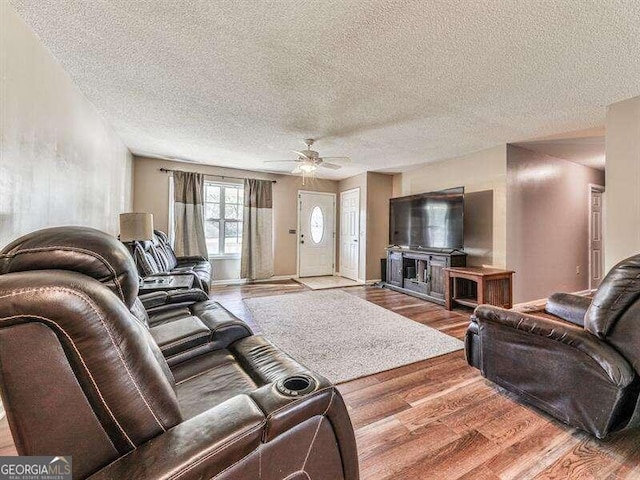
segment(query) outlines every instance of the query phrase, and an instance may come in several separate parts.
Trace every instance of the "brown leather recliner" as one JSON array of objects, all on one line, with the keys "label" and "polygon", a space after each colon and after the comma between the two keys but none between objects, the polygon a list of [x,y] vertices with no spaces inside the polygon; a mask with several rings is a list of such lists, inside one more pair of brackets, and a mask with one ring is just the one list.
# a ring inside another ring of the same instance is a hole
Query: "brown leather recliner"
[{"label": "brown leather recliner", "polygon": [[205,293],[209,293],[212,279],[212,269],[209,260],[200,256],[177,257],[171,246],[165,233],[154,229],[154,236],[152,241],[134,242],[131,246],[132,252],[139,274],[144,278],[169,274],[174,275],[191,275],[194,279],[194,287],[202,289]]},{"label": "brown leather recliner", "polygon": [[169,367],[147,327],[130,309],[137,309],[138,276],[131,256],[119,241],[97,230],[78,227],[62,227],[39,231],[16,240],[0,252],[0,387],[14,441],[20,455],[73,455],[73,478],[112,479],[180,479],[203,478],[227,479],[358,480],[357,455],[352,425],[340,394],[327,380],[304,368],[262,337],[249,334],[227,345]]},{"label": "brown leather recliner", "polygon": [[639,377],[640,367],[640,254],[620,262],[610,271],[592,299],[563,293],[551,295],[545,309],[553,318],[530,315],[484,305],[476,309],[466,336],[466,352],[469,363],[481,370],[483,376],[508,390],[518,394],[527,402],[568,424],[583,429],[601,439],[617,430],[634,428],[640,425]]}]

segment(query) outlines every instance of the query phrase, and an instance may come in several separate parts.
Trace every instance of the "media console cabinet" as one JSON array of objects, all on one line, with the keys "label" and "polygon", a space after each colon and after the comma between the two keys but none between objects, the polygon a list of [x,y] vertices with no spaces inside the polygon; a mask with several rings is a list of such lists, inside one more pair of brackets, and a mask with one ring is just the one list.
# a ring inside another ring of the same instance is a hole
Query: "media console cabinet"
[{"label": "media console cabinet", "polygon": [[389,247],[387,251],[386,286],[391,289],[440,304],[444,306],[446,287],[444,269],[450,267],[466,267],[466,254],[457,250],[439,250],[421,249],[417,250],[395,247]]}]

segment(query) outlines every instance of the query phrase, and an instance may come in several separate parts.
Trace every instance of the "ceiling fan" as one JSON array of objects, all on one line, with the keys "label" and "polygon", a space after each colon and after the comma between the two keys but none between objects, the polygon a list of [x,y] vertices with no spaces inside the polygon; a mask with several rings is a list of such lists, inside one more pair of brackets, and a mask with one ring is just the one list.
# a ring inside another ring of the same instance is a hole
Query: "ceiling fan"
[{"label": "ceiling fan", "polygon": [[342,165],[330,162],[340,162],[347,163],[351,161],[349,157],[321,157],[317,151],[311,150],[311,147],[314,143],[314,139],[303,139],[307,147],[306,150],[299,151],[295,150],[293,152],[297,154],[298,158],[294,160],[277,160],[265,161],[265,163],[296,163],[295,168],[290,172],[294,174],[302,174],[303,178],[307,176],[311,176],[314,172],[320,168],[326,168],[334,170],[342,168]]}]

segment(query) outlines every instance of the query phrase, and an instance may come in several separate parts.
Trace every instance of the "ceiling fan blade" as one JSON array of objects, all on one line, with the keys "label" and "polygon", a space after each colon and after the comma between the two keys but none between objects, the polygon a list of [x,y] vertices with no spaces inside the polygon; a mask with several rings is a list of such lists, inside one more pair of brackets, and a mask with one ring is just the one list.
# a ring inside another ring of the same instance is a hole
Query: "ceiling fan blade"
[{"label": "ceiling fan blade", "polygon": [[347,163],[351,162],[351,159],[349,157],[343,156],[341,157],[322,157],[323,162],[324,161],[337,162],[342,162]]},{"label": "ceiling fan blade", "polygon": [[298,156],[303,157],[307,159],[311,160],[310,156],[309,158],[305,153],[298,151],[294,150],[292,151],[298,155]]},{"label": "ceiling fan blade", "polygon": [[299,161],[297,160],[273,160],[269,161],[265,161],[262,163],[296,163]]},{"label": "ceiling fan blade", "polygon": [[321,167],[323,167],[335,170],[342,168],[342,166],[337,164],[329,163],[323,161],[323,162],[318,165]]}]

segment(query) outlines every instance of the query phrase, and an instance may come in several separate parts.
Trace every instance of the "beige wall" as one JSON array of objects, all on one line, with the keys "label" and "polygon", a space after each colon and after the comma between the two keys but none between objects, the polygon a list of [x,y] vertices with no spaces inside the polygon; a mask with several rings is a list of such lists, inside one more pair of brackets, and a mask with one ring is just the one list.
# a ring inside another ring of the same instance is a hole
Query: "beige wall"
[{"label": "beige wall", "polygon": [[[301,177],[233,169],[139,157],[134,157],[134,210],[153,213],[155,227],[166,232],[168,226],[169,186],[168,174],[160,171],[161,167],[171,169],[200,172],[212,176],[212,179],[220,180],[219,176],[258,178],[276,180],[273,189],[274,243],[274,276],[295,276],[297,269],[297,235],[288,232],[297,229],[297,195],[299,190],[317,191],[338,193],[338,182],[331,180],[307,179],[303,187]],[[239,260],[214,260],[214,280],[227,280],[239,278]]]},{"label": "beige wall", "polygon": [[389,242],[389,201],[393,194],[393,176],[377,173],[367,172],[367,225],[366,260],[366,280],[381,280],[380,263],[380,259],[386,257],[386,248]]},{"label": "beige wall", "polygon": [[607,271],[618,262],[632,255],[640,253],[640,96],[608,106],[606,122],[606,177],[607,187],[605,204],[606,208],[605,225],[605,270]]},{"label": "beige wall", "polygon": [[589,184],[604,185],[604,172],[518,147],[509,145],[507,152],[508,178],[507,189],[507,267],[516,271],[514,279],[514,301],[518,303],[546,297],[557,291],[574,292],[589,288],[589,235],[588,231],[589,211]]},{"label": "beige wall", "polygon": [[113,234],[118,233],[118,214],[131,209],[131,156],[128,150],[79,90],[50,53],[23,22],[8,2],[0,2],[0,57],[2,61],[0,111],[0,245],[4,245],[18,236],[43,227],[69,224],[93,226]]},{"label": "beige wall", "polygon": [[503,269],[506,265],[506,179],[507,173],[506,144],[460,157],[427,164],[418,168],[394,176],[392,187],[394,197],[409,195],[450,188],[464,186],[466,195],[481,192],[489,192],[493,202],[491,225],[487,226],[487,218],[472,214],[479,209],[484,210],[488,195],[479,195],[474,197],[483,205],[473,205],[474,195],[467,195],[465,199],[465,238],[473,238],[473,244],[469,250],[468,265],[490,264]]}]

